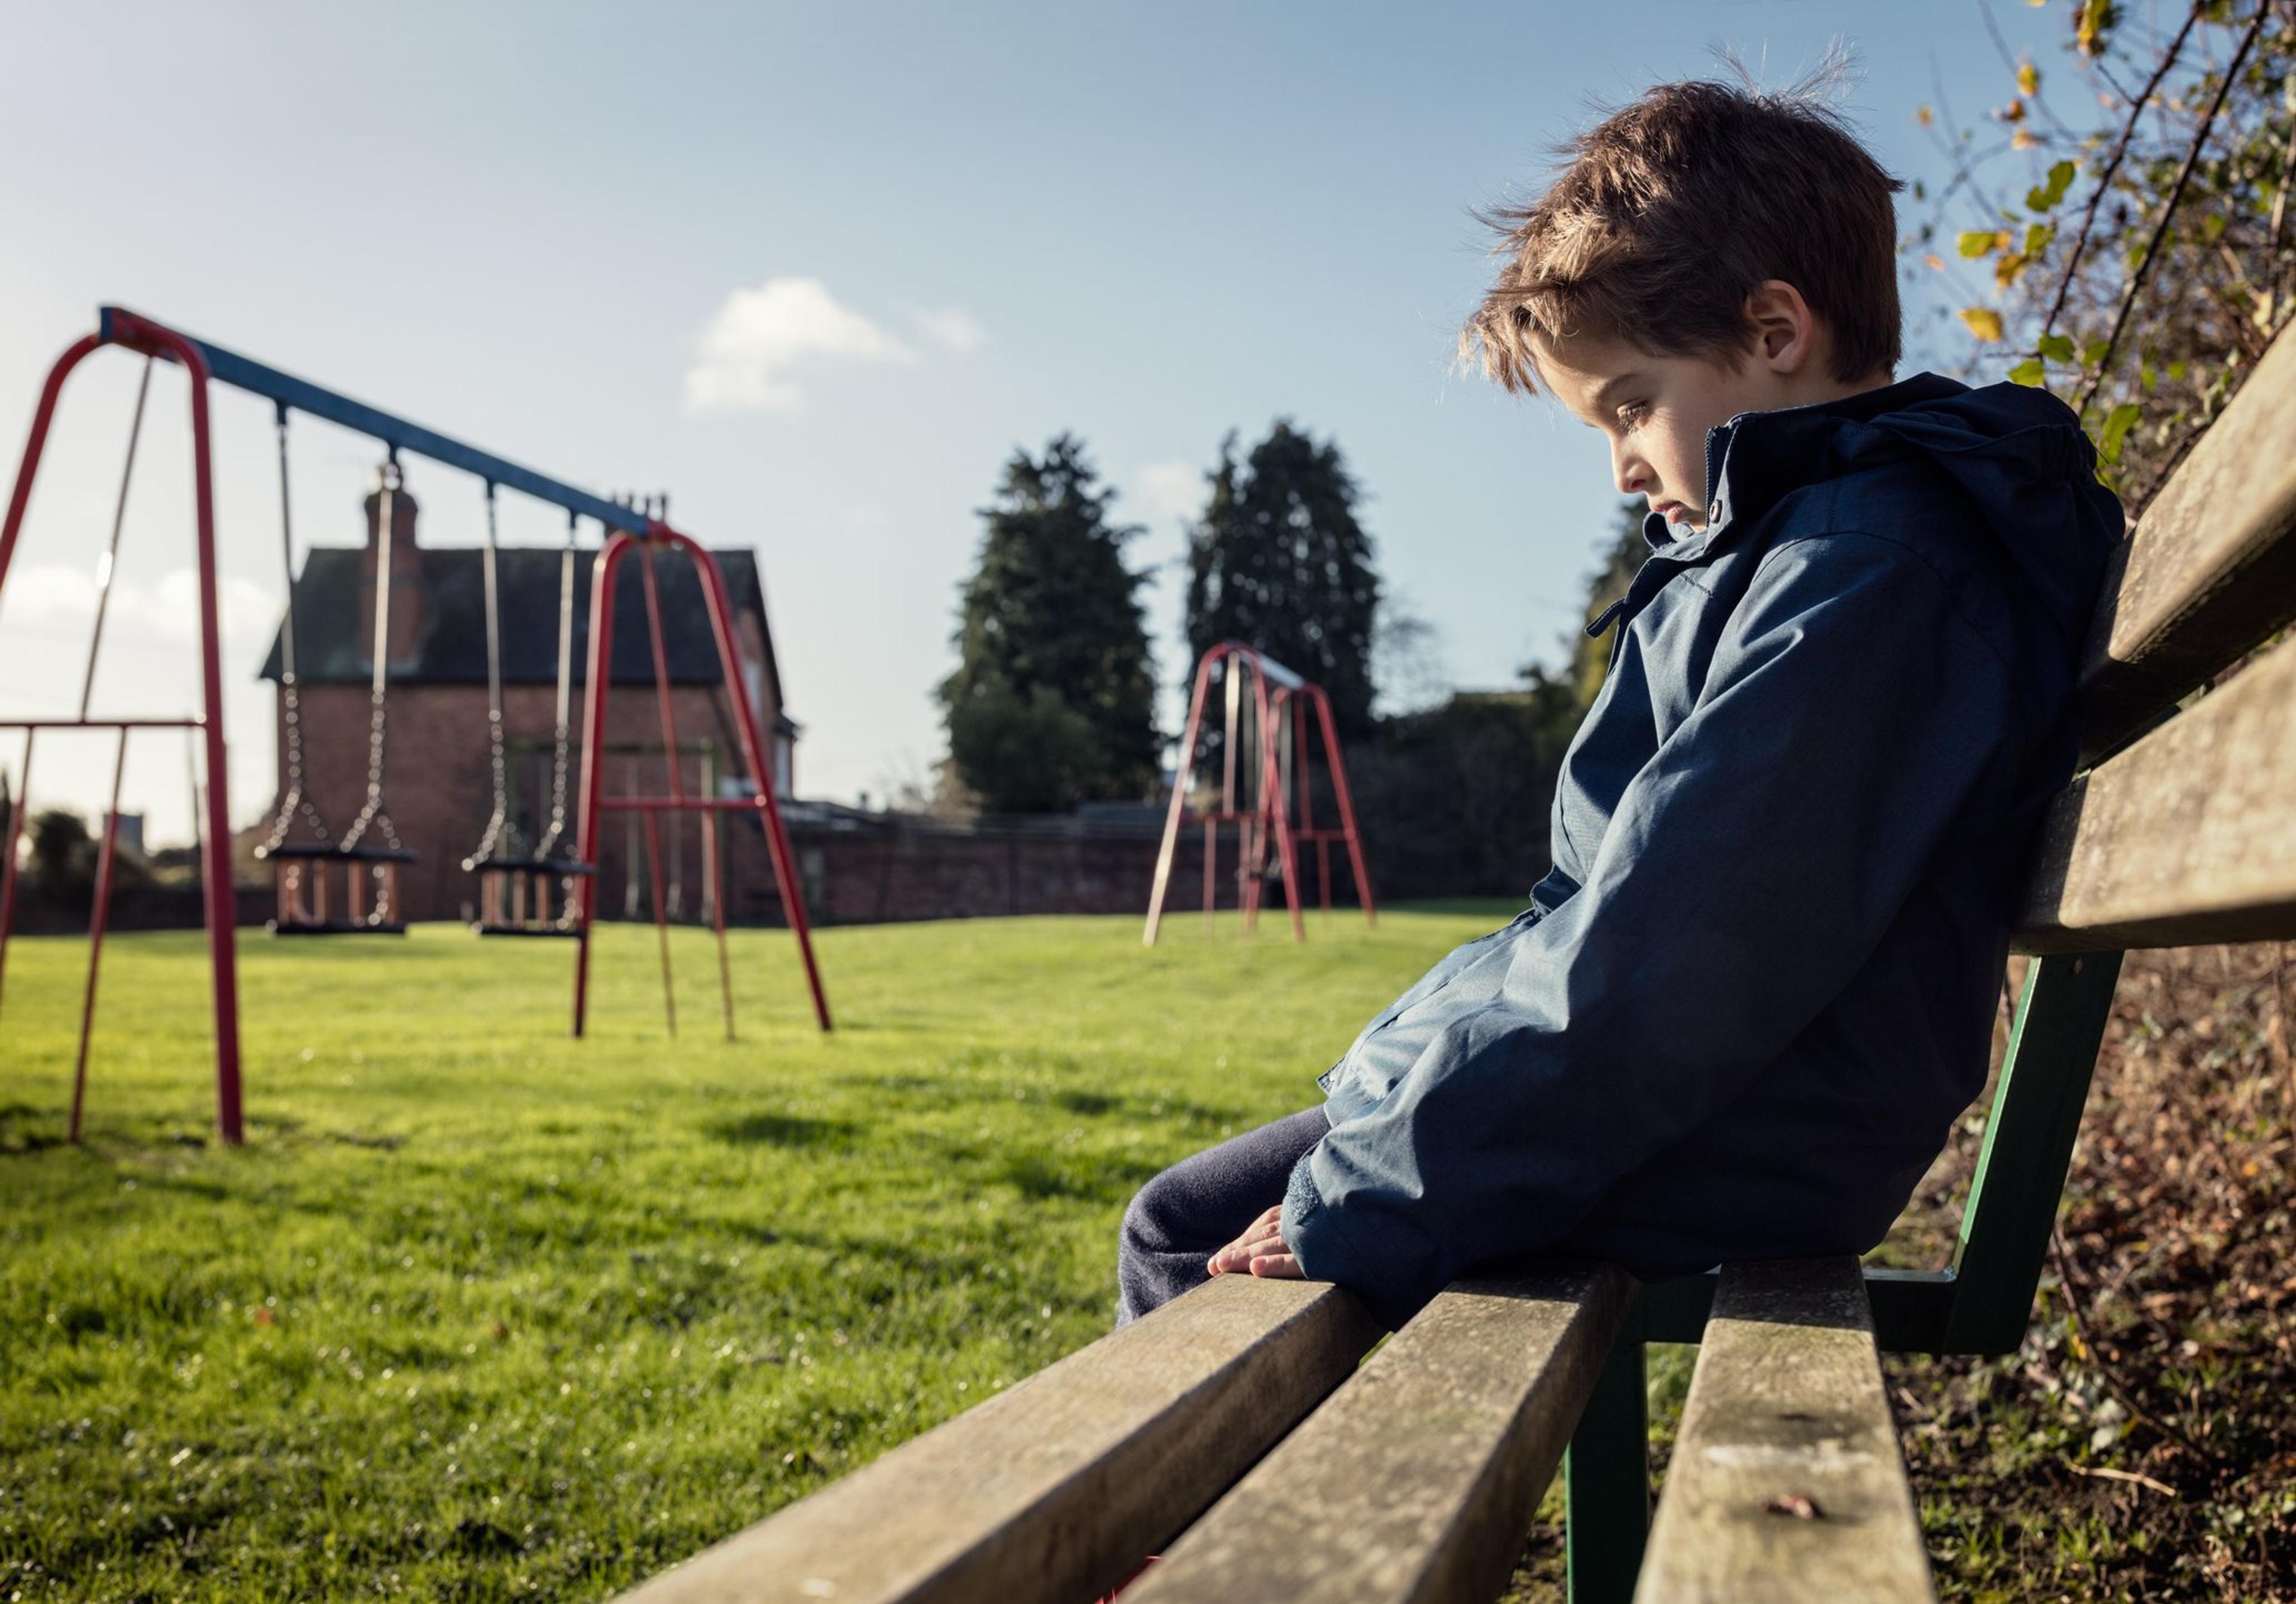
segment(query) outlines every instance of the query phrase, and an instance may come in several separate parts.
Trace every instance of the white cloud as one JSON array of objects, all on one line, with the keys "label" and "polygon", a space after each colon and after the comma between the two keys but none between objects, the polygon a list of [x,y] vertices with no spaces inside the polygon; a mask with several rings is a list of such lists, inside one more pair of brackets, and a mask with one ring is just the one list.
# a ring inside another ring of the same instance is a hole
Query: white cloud
[{"label": "white cloud", "polygon": [[838,301],[817,278],[783,276],[732,293],[714,315],[699,340],[696,361],[685,374],[685,402],[688,412],[763,409],[791,412],[802,405],[803,397],[791,370],[817,359],[905,363],[916,361],[915,353],[876,323]]},{"label": "white cloud", "polygon": [[1201,513],[1208,495],[1204,473],[1200,466],[1184,460],[1176,459],[1142,465],[1131,475],[1133,492],[1154,517],[1160,519],[1193,520]]},{"label": "white cloud", "polygon": [[987,331],[970,314],[957,307],[913,309],[911,315],[926,340],[954,355],[964,355],[980,348],[988,340]]},{"label": "white cloud", "polygon": [[[152,579],[123,575],[113,584],[97,679],[94,712],[165,716],[193,707],[200,693],[197,654],[200,638],[199,585],[195,571],[180,568]],[[50,562],[29,564],[9,576],[4,621],[0,621],[0,701],[45,716],[76,707],[94,616],[97,585],[85,567]],[[221,642],[227,689],[237,695],[265,651],[278,621],[279,600],[271,591],[245,578],[226,575],[221,579]]]},{"label": "white cloud", "polygon": [[[200,586],[196,571],[180,567],[151,580],[121,576],[113,584],[106,630],[105,649],[141,650],[197,646],[200,637]],[[55,562],[29,564],[11,577],[6,596],[10,623],[58,641],[92,629],[97,598],[97,579],[84,567]],[[224,648],[268,642],[280,604],[276,593],[250,580],[225,574],[219,593]]]}]

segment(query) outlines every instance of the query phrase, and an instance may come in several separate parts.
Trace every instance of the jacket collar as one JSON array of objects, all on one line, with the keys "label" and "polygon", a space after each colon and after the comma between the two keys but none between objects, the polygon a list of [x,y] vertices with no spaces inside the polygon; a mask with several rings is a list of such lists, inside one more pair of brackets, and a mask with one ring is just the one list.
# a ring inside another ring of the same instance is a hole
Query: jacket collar
[{"label": "jacket collar", "polygon": [[1702,529],[1676,537],[1662,518],[1646,514],[1643,533],[1654,551],[1681,563],[1696,562],[1708,554],[1735,525],[1755,517],[1792,490],[1822,476],[1826,443],[1844,427],[1964,392],[1970,387],[1943,375],[1925,372],[1884,386],[1826,401],[1790,407],[1742,413],[1707,430],[1705,443],[1707,525]]},{"label": "jacket collar", "polygon": [[[1646,513],[1642,532],[1652,552],[1621,597],[1585,626],[1587,635],[1598,637],[1620,619],[1631,619],[1672,574],[1706,561],[1733,539],[1736,530],[1793,489],[1827,475],[1833,436],[1891,413],[1961,393],[1969,386],[1926,371],[1904,381],[1824,402],[1739,413],[1709,430],[1705,438],[1707,523],[1700,529],[1677,537],[1662,515]],[[1612,662],[1620,642],[1614,640]]]}]

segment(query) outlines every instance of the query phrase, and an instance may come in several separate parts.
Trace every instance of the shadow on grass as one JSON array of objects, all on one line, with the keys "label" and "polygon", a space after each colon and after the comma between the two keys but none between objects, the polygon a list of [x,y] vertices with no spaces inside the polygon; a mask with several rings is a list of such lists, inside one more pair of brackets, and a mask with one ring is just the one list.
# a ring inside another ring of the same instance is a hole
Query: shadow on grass
[{"label": "shadow on grass", "polygon": [[738,1146],[771,1146],[790,1149],[813,1149],[845,1144],[858,1133],[855,1122],[768,1113],[759,1113],[709,1123],[705,1129],[714,1139]]},{"label": "shadow on grass", "polygon": [[1134,1161],[1110,1161],[1103,1159],[1054,1158],[1033,1152],[1008,1157],[997,1166],[995,1179],[1015,1187],[1024,1196],[1033,1199],[1066,1199],[1097,1203],[1112,1203],[1128,1199],[1156,1171],[1154,1166]]},{"label": "shadow on grass", "polygon": [[[67,1144],[60,1125],[52,1114],[42,1117],[40,1112],[19,1105],[0,1109],[0,1157],[19,1157],[41,1153]],[[33,1123],[35,1118],[41,1118],[39,1125]]]}]

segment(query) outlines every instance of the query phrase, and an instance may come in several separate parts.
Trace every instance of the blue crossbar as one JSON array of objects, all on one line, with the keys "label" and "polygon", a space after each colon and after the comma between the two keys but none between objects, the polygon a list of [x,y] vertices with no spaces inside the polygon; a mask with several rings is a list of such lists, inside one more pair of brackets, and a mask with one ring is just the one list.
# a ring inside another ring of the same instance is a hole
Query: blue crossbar
[{"label": "blue crossbar", "polygon": [[[644,535],[648,520],[642,511],[600,497],[208,342],[184,336],[201,349],[213,379],[270,399],[280,405],[333,422],[381,441],[397,451],[420,455],[616,528]],[[102,307],[100,332],[107,341],[119,338],[115,321],[124,308]]]}]

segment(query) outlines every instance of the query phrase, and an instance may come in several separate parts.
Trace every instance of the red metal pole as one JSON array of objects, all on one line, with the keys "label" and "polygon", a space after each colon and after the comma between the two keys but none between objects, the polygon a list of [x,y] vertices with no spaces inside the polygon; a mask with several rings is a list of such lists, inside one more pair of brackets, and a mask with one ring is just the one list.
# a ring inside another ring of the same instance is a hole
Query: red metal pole
[{"label": "red metal pole", "polygon": [[[1244,648],[1232,655],[1227,666],[1225,808],[1238,816],[1238,904],[1242,934],[1255,932],[1259,903],[1259,871],[1264,861],[1264,844],[1257,826],[1257,814],[1266,798],[1256,794],[1250,807],[1239,806],[1236,781],[1241,765],[1242,687],[1241,667],[1247,660],[1253,671],[1254,691],[1253,709],[1260,717],[1255,732],[1265,744],[1264,700],[1265,679],[1258,652]],[[1265,769],[1259,777],[1264,789]]]},{"label": "red metal pole", "polygon": [[101,846],[91,912],[89,962],[84,994],[67,1140],[76,1144],[80,1139],[86,1081],[102,948],[108,923],[108,906],[116,855],[119,808],[129,732],[119,732],[110,799]]},{"label": "red metal pole", "polygon": [[30,492],[44,451],[58,398],[64,381],[78,364],[104,343],[99,335],[90,334],[68,348],[51,370],[41,393],[4,522],[0,520],[0,587],[4,585],[20,530]]},{"label": "red metal pole", "polygon": [[[6,511],[0,522],[0,589],[4,589],[6,577],[20,532],[30,491],[41,461],[62,388],[73,369],[103,343],[99,335],[88,335],[71,345],[53,364],[43,386]],[[16,858],[28,797],[34,732],[27,728],[22,791],[17,798],[12,816],[4,863],[0,863],[0,973],[4,973],[5,949],[12,929],[17,876]]]},{"label": "red metal pole", "polygon": [[658,813],[645,809],[644,817],[650,899],[657,929],[668,1032],[673,1040],[677,1033],[673,976],[663,881]]},{"label": "red metal pole", "polygon": [[[641,544],[639,551],[640,571],[648,625],[649,642],[664,745],[664,758],[670,795],[678,803],[685,799],[673,700],[667,670],[665,634],[660,609],[657,579],[651,544]],[[677,1032],[660,838],[659,812],[649,808],[644,814],[652,901],[657,926],[668,1033],[674,1040]]]},{"label": "red metal pole", "polygon": [[243,1143],[242,1101],[237,1003],[234,883],[228,796],[228,766],[220,644],[220,592],[217,563],[208,376],[204,358],[196,347],[170,331],[165,334],[189,373],[193,430],[197,537],[200,574],[207,818],[202,863],[217,1053],[217,1121],[222,1141],[233,1147]]},{"label": "red metal pole", "polygon": [[[721,1006],[726,1042],[733,1043],[736,1037],[724,903],[725,885],[719,844],[720,821],[711,813],[700,819],[704,875],[709,888],[713,930],[717,950],[721,986]],[[705,772],[704,783],[707,788],[709,776]]]},{"label": "red metal pole", "polygon": [[580,880],[576,895],[579,904],[571,1033],[578,1039],[585,1035],[593,926],[598,891],[595,871],[600,862],[599,830],[603,775],[603,749],[611,662],[615,569],[635,542],[625,531],[611,531],[594,561],[585,700],[585,717],[576,859],[593,867],[594,874]]},{"label": "red metal pole", "polygon": [[1202,886],[1202,897],[1205,933],[1208,937],[1216,933],[1216,920],[1218,817],[1208,814],[1203,820],[1204,838]]},{"label": "red metal pole", "polygon": [[1367,923],[1376,926],[1376,912],[1371,883],[1365,863],[1342,755],[1327,694],[1318,686],[1311,686],[1323,736],[1355,882]]},{"label": "red metal pole", "polygon": [[744,759],[757,785],[758,802],[777,881],[800,951],[820,1029],[827,1031],[833,1027],[814,952],[802,891],[777,799],[775,776],[760,747],[758,724],[742,675],[733,614],[717,564],[706,547],[657,520],[649,526],[650,536],[679,546],[690,555],[703,586],[720,659],[722,677],[734,703]]},{"label": "red metal pole", "polygon": [[[1214,655],[1208,653],[1198,666],[1184,734],[1175,767],[1174,784],[1153,879],[1151,901],[1144,935],[1144,945],[1153,945],[1157,938],[1194,765],[1195,745],[1200,734]],[[1208,865],[1211,860],[1214,842],[1208,837],[1206,849]]]},{"label": "red metal pole", "polygon": [[12,913],[18,878],[18,856],[29,793],[29,780],[36,730],[27,729],[20,784],[14,798],[4,841],[0,848],[0,996],[4,996],[6,949],[12,927]]},{"label": "red metal pole", "polygon": [[1319,906],[1327,921],[1331,908],[1330,862],[1329,843],[1325,833],[1316,830],[1313,822],[1310,752],[1311,747],[1307,699],[1296,697],[1291,700],[1294,716],[1296,762],[1298,765],[1301,830],[1306,839],[1313,839],[1317,848]]},{"label": "red metal pole", "polygon": [[[1237,662],[1226,661],[1224,672],[1224,692],[1225,714],[1221,810],[1226,813],[1236,813],[1235,787],[1237,766],[1237,732],[1240,716],[1241,682]],[[1232,647],[1225,643],[1214,651],[1225,659],[1234,655]]]},{"label": "red metal pole", "polygon": [[[1267,822],[1272,824],[1295,943],[1305,941],[1303,910],[1299,884],[1297,857],[1290,826],[1288,799],[1276,752],[1282,716],[1272,710],[1264,668],[1258,675],[1257,702],[1259,722],[1262,765],[1261,796],[1267,800]],[[1264,855],[1267,825],[1263,825],[1262,850]]]}]

